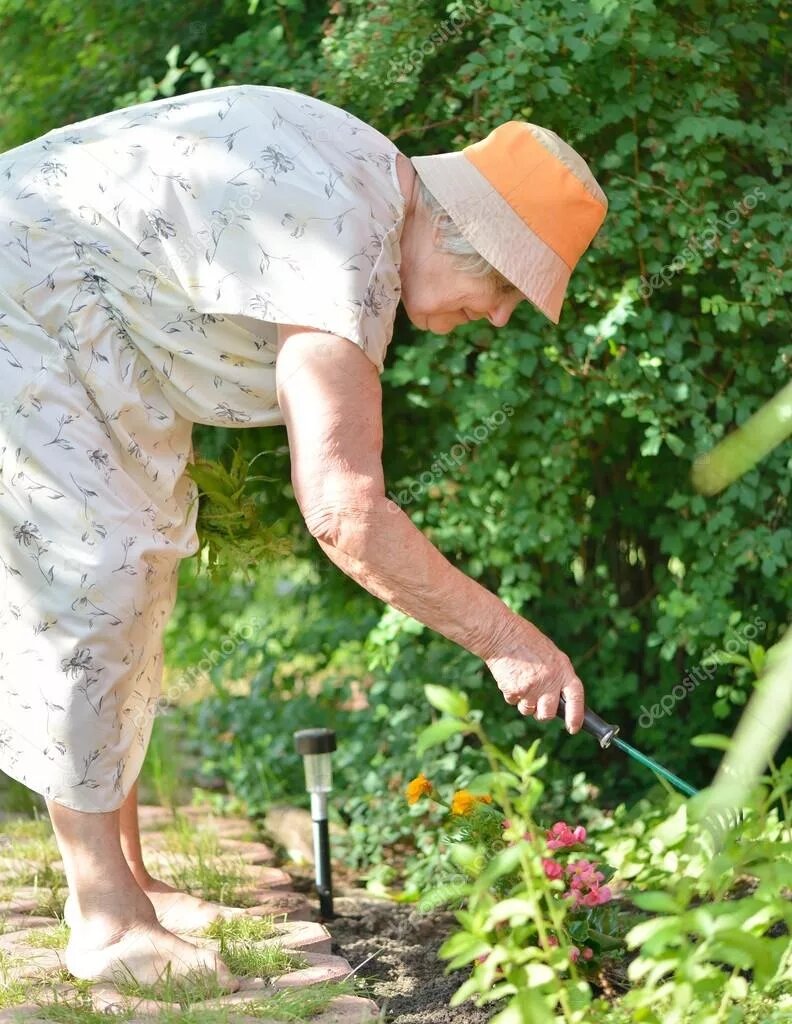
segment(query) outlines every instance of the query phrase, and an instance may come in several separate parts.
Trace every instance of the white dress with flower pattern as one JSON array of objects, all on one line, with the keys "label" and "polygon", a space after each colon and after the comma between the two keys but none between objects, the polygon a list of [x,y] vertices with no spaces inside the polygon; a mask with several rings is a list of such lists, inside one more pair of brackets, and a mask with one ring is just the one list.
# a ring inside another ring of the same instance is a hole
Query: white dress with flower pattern
[{"label": "white dress with flower pattern", "polygon": [[174,602],[178,560],[195,552],[196,488],[184,472],[192,456],[192,423],[261,427],[283,422],[275,393],[276,323],[293,323],[333,332],[358,345],[381,372],[400,295],[399,242],[405,208],[396,173],[396,147],[375,129],[336,107],[290,90],[236,85],[130,107],[62,128],[0,156],[0,769],[50,799],[77,810],[100,812],[118,808],[139,773],[156,709],[162,669],[162,632]]}]

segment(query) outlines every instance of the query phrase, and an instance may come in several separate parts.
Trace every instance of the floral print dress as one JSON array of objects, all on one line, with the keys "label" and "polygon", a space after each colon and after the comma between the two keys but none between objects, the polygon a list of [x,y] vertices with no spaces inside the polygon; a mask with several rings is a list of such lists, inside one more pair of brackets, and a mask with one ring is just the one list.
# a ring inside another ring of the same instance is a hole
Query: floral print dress
[{"label": "floral print dress", "polygon": [[196,488],[184,471],[192,456],[191,425],[262,426],[283,423],[275,392],[276,323],[293,323],[329,331],[357,344],[381,372],[400,295],[399,242],[405,208],[396,173],[396,147],[376,130],[337,107],[281,88],[239,86],[215,89],[119,110],[62,128],[0,156],[0,769],[51,800],[80,811],[108,811],[119,807],[140,772],[160,689],[163,629],[174,603],[178,561],[196,551]]}]

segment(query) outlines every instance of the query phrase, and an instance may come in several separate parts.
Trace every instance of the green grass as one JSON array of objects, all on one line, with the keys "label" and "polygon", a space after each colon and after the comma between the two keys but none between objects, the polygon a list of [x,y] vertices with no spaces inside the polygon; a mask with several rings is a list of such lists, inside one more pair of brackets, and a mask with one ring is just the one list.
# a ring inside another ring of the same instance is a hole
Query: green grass
[{"label": "green grass", "polygon": [[152,999],[164,1002],[176,1003],[183,1008],[188,1007],[197,1002],[215,998],[227,994],[214,974],[208,971],[194,971],[182,977],[173,977],[169,966],[163,976],[154,985],[145,985],[138,982],[128,970],[119,971],[113,979],[117,989],[122,995],[138,999]]},{"label": "green grass", "polygon": [[277,934],[274,916],[265,916],[263,917],[237,917],[224,920],[218,919],[209,924],[204,930],[203,934],[207,937],[219,940],[223,943],[229,944],[236,941],[258,941],[270,938]]},{"label": "green grass", "polygon": [[62,871],[53,867],[54,862],[59,859],[59,852],[49,820],[45,818],[15,818],[2,823],[2,845],[0,845],[0,866],[5,861],[13,862],[22,861],[22,865],[15,868],[14,873],[5,880],[6,885],[16,886],[33,885],[50,885],[57,880],[61,884],[66,884]]},{"label": "green grass", "polygon": [[27,867],[20,870],[7,880],[18,886],[31,886],[49,889],[53,891],[60,888],[65,888],[67,884],[65,875],[62,869],[54,867],[49,860],[41,864],[31,864]]},{"label": "green grass", "polygon": [[325,1009],[332,999],[338,996],[355,994],[354,982],[349,981],[318,984],[297,990],[283,990],[267,997],[221,1009],[206,1009],[196,1006],[188,1007],[179,1011],[163,1010],[157,1015],[157,1024],[232,1024],[243,1015],[262,1019],[297,1024],[308,1021]]},{"label": "green grass", "polygon": [[20,783],[6,776],[1,776],[0,781],[0,811],[12,814],[23,814],[29,816],[33,816],[47,812],[44,802],[40,796]]},{"label": "green grass", "polygon": [[[19,817],[6,820],[2,824],[2,836],[8,838],[12,843],[25,840],[41,841],[50,840],[54,843],[54,836],[51,824],[47,817]],[[14,856],[18,855],[16,846],[14,846]]]},{"label": "green grass", "polygon": [[203,859],[213,858],[220,855],[220,840],[216,832],[210,828],[197,826],[185,816],[176,814],[173,822],[162,830],[165,851]]},{"label": "green grass", "polygon": [[61,921],[56,925],[51,927],[37,928],[31,928],[25,940],[29,945],[41,948],[65,949],[68,942],[70,930],[65,922]]},{"label": "green grass", "polygon": [[42,916],[63,919],[64,907],[68,893],[65,882],[56,881],[45,888],[42,888],[35,906],[31,912],[32,916]]},{"label": "green grass", "polygon": [[164,721],[162,717],[157,717],[154,721],[151,738],[141,773],[140,782],[141,789],[155,793],[156,802],[175,812],[180,801],[181,777],[181,757],[178,745],[169,734],[170,730],[169,724]]},{"label": "green grass", "polygon": [[255,905],[255,899],[244,891],[250,883],[241,870],[235,868],[231,863],[223,861],[216,863],[208,860],[198,853],[194,859],[189,859],[187,863],[173,866],[168,869],[169,881],[181,890],[198,895],[207,900],[240,907]]},{"label": "green grass", "polygon": [[279,945],[257,946],[248,943],[232,942],[227,944],[221,941],[220,948],[220,955],[233,974],[239,977],[270,978],[307,966],[308,961],[302,955],[284,950]]},{"label": "green grass", "polygon": [[288,1022],[292,1024],[308,1020],[323,1011],[333,998],[342,995],[355,995],[355,984],[351,981],[340,981],[309,986],[301,989],[284,989],[264,999],[257,1000],[238,1009],[251,1016],[272,1020]]},{"label": "green grass", "polygon": [[[92,1006],[90,996],[75,993],[75,997],[58,998],[52,1003],[41,1004],[36,1017],[60,1024],[108,1024],[108,1012],[95,1010]],[[128,1008],[112,1014],[113,1021],[123,1021],[129,1019],[132,1015],[132,1009]]]},{"label": "green grass", "polygon": [[29,983],[14,977],[11,969],[20,963],[19,959],[14,957],[5,950],[0,950],[0,1009],[5,1009],[13,1007],[25,1001],[28,993]]}]

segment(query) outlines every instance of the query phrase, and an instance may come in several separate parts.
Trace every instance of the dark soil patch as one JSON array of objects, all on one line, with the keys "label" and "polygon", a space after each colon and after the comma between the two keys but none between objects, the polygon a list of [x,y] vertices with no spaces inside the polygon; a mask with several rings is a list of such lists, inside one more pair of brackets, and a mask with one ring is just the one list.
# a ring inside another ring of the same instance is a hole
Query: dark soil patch
[{"label": "dark soil patch", "polygon": [[437,950],[457,924],[451,913],[418,914],[412,907],[356,895],[339,897],[335,901],[336,918],[326,923],[333,939],[333,952],[346,958],[357,971],[357,976],[366,980],[369,993],[384,1011],[386,1021],[401,1024],[482,1024],[494,1016],[497,1007],[477,1008],[471,1001],[450,1009],[449,1000],[467,977],[467,972],[458,971],[445,975],[446,962],[437,957]]}]

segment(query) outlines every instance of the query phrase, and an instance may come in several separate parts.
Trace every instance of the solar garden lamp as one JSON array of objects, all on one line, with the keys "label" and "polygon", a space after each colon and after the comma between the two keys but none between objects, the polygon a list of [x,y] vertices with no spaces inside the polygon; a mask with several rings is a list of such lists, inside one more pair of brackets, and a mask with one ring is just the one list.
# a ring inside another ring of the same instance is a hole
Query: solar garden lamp
[{"label": "solar garden lamp", "polygon": [[294,736],[296,750],[303,758],[306,786],[311,798],[316,888],[319,898],[322,918],[334,917],[333,905],[328,817],[328,794],[332,788],[332,775],[331,754],[336,748],[336,736],[334,731],[326,728],[314,728],[297,731]]}]

